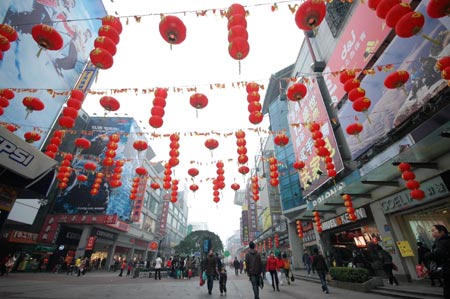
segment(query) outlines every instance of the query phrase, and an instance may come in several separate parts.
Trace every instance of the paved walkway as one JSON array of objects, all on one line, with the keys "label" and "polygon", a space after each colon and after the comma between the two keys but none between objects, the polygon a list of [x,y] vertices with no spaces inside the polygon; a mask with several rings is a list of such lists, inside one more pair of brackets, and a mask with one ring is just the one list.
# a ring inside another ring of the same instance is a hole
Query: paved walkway
[{"label": "paved walkway", "polygon": [[[90,298],[127,299],[141,298],[158,299],[167,299],[180,298],[184,299],[199,298],[223,298],[231,299],[254,298],[250,283],[245,275],[236,276],[229,272],[227,287],[228,291],[227,296],[220,296],[217,280],[214,282],[213,295],[208,295],[206,286],[199,287],[198,277],[188,280],[177,280],[170,278],[165,278],[156,281],[152,278],[142,278],[118,277],[118,273],[108,272],[89,272],[84,276],[76,277],[63,274],[41,273],[12,273],[6,277],[0,277],[0,298],[17,299],[46,299],[53,298],[64,299],[81,298],[86,299]],[[260,294],[260,298],[295,299],[337,298],[356,299],[394,298],[372,294],[362,293],[341,289],[330,288],[330,294],[323,294],[319,284],[300,280],[296,280],[290,285],[284,285],[280,287],[281,292],[274,292],[270,286],[266,285]]]}]

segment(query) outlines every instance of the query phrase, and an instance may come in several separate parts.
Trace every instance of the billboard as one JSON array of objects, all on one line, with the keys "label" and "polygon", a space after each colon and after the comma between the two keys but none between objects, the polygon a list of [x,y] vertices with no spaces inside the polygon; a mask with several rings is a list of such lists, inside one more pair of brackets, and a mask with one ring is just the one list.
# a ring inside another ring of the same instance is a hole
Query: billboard
[{"label": "billboard", "polygon": [[[315,79],[304,83],[307,87],[307,94],[301,101],[297,102],[289,101],[288,106],[289,109],[288,116],[290,127],[291,140],[294,150],[297,159],[305,162],[305,166],[300,173],[300,178],[301,186],[304,188],[303,195],[306,196],[315,190],[331,178],[327,176],[326,164],[324,159],[316,154],[314,150],[314,141],[308,128],[308,124],[314,121],[320,123],[324,141],[332,159],[337,173],[344,169],[342,160],[335,137],[318,84]],[[323,174],[318,174],[319,169]]]},{"label": "billboard", "polygon": [[392,29],[385,25],[383,20],[376,16],[376,12],[370,9],[367,4],[361,1],[357,3],[351,18],[341,35],[335,49],[328,62],[326,67],[323,72],[323,76],[325,80],[333,103],[337,103],[341,100],[345,93],[343,85],[339,80],[338,72],[347,69],[364,68],[376,52]]},{"label": "billboard", "polygon": [[[136,135],[134,131],[134,122],[133,118],[119,117],[110,118],[102,117],[91,118],[88,129],[81,136],[91,141],[91,146],[75,157],[72,163],[73,171],[67,188],[63,190],[57,197],[54,211],[57,213],[75,214],[80,213],[116,215],[122,220],[130,220],[130,215],[134,203],[129,199],[132,181],[131,180],[135,173],[135,169],[139,164],[138,152],[133,147],[133,143],[136,139]],[[115,133],[119,134],[120,138],[116,152],[116,156],[114,160],[121,160],[125,162],[123,166],[122,177],[122,186],[117,188],[111,188],[109,184],[109,179],[114,167],[103,167],[102,162],[105,157],[110,136]],[[97,172],[103,172],[105,176],[97,195],[91,196],[90,191],[96,174],[84,170],[84,164],[88,162],[95,162],[97,165]],[[76,180],[78,174],[83,174],[88,176],[88,181],[82,182]]]},{"label": "billboard", "polygon": [[[68,0],[53,1],[43,0],[2,0],[0,4],[0,22],[14,27],[18,34],[18,39],[10,44],[10,49],[3,53],[3,58],[0,62],[0,88],[9,88],[15,90],[15,97],[10,101],[10,105],[4,109],[4,114],[0,116],[0,122],[14,124],[19,128],[15,134],[22,138],[25,132],[35,130],[39,132],[42,136],[41,140],[32,144],[37,147],[41,146],[67,97],[67,92],[73,89],[89,58],[89,54],[92,49],[102,17],[107,14],[101,0],[82,1]],[[62,49],[55,51],[45,50],[37,57],[39,46],[32,37],[31,32],[32,27],[40,22],[53,26],[61,35],[64,43]],[[45,105],[44,110],[27,113],[26,108],[22,103],[23,98],[28,96],[39,98]]]},{"label": "billboard", "polygon": [[[361,113],[355,112],[350,101],[345,102],[338,113],[338,117],[343,129],[357,120],[363,124],[364,128],[358,137],[345,134],[346,140],[350,148],[352,159],[356,159],[372,146],[386,136],[394,129],[400,126],[447,86],[447,81],[442,79],[441,74],[434,69],[437,59],[450,54],[450,18],[433,19],[429,18],[426,12],[426,6],[429,1],[421,1],[416,10],[421,12],[425,17],[425,24],[420,33],[410,38],[395,37],[375,64],[378,68],[373,75],[367,76],[361,81],[361,88],[365,89],[366,96],[372,101],[367,116]],[[384,85],[384,80],[394,70],[407,70],[411,76],[403,88],[395,89],[387,89]],[[422,37],[423,34],[435,40],[436,44]],[[387,65],[391,71],[383,71]]]}]

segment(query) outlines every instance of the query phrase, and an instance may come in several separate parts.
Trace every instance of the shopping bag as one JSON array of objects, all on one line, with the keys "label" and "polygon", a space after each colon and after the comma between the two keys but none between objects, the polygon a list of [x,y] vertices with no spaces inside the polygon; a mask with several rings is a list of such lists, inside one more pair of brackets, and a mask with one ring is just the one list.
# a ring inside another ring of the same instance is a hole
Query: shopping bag
[{"label": "shopping bag", "polygon": [[199,285],[202,286],[205,284],[205,280],[203,279],[203,275],[200,275],[200,280]]},{"label": "shopping bag", "polygon": [[269,285],[273,284],[272,283],[272,279],[270,273],[271,272],[266,272],[265,277],[268,282]]},{"label": "shopping bag", "polygon": [[277,272],[279,283],[279,285],[283,285],[283,276],[281,272]]},{"label": "shopping bag", "polygon": [[205,282],[207,279],[207,275],[205,271],[202,272],[202,277]]},{"label": "shopping bag", "polygon": [[293,283],[295,280],[293,273],[292,276],[291,275],[290,279]]},{"label": "shopping bag", "polygon": [[425,267],[422,265],[417,264],[416,267],[416,274],[418,278],[424,278],[425,274],[426,274]]},{"label": "shopping bag", "polygon": [[327,282],[333,281],[332,280],[333,278],[332,277],[328,272],[326,275],[326,278]]}]

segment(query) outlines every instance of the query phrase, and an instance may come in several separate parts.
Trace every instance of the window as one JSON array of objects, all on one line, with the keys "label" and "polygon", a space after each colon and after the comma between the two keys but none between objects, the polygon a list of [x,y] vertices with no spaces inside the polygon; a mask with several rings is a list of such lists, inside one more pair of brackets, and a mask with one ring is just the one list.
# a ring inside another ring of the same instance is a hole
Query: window
[{"label": "window", "polygon": [[332,33],[333,37],[335,37],[339,34],[340,30],[353,3],[346,1],[332,1],[327,3],[326,14],[325,19]]}]

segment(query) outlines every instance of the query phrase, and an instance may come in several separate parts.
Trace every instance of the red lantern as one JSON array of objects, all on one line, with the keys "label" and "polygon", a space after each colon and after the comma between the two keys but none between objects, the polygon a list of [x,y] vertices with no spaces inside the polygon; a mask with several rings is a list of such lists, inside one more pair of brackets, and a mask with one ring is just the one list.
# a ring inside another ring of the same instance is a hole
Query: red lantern
[{"label": "red lantern", "polygon": [[250,113],[255,112],[260,112],[262,110],[262,106],[260,102],[255,101],[248,103],[248,110]]},{"label": "red lantern", "polygon": [[18,35],[15,29],[12,27],[6,24],[0,24],[0,35],[1,35],[5,37],[10,41],[8,42],[13,42],[17,40],[18,36]]},{"label": "red lantern", "polygon": [[100,27],[98,31],[98,36],[104,36],[112,40],[116,45],[120,42],[120,38],[119,34],[116,29],[111,26],[107,25],[104,25]]},{"label": "red lantern", "polygon": [[63,127],[67,129],[73,128],[75,125],[75,119],[72,118],[67,116],[63,116],[59,118],[58,123],[61,127]]},{"label": "red lantern", "polygon": [[293,165],[293,166],[295,169],[300,171],[301,170],[305,167],[305,162],[301,161],[302,160],[298,160],[294,162]]},{"label": "red lantern", "polygon": [[248,156],[246,155],[239,155],[238,159],[238,163],[240,164],[244,164],[248,162]]},{"label": "red lantern", "polygon": [[415,35],[420,32],[423,27],[425,23],[425,19],[423,15],[419,12],[413,11],[410,12],[402,16],[398,21],[395,27],[396,34],[400,37],[404,38],[408,38]]},{"label": "red lantern", "polygon": [[180,44],[185,40],[186,36],[186,28],[183,22],[178,17],[174,16],[163,16],[160,21],[159,28],[160,33],[164,40],[170,44],[170,45],[175,44]]},{"label": "red lantern", "polygon": [[371,100],[366,97],[362,97],[353,102],[353,104],[352,106],[355,111],[360,112],[366,112],[369,108],[371,104]]},{"label": "red lantern", "polygon": [[147,150],[148,146],[147,142],[143,140],[138,140],[134,141],[133,145],[134,149],[140,152],[143,151]]},{"label": "red lantern", "polygon": [[83,174],[77,176],[77,180],[81,182],[86,182],[88,179],[86,175],[81,175]]},{"label": "red lantern", "polygon": [[206,146],[209,150],[213,150],[218,147],[219,144],[217,140],[210,138],[205,141],[205,148]]},{"label": "red lantern", "polygon": [[411,190],[418,189],[420,188],[420,183],[417,181],[413,179],[406,181],[406,187]]},{"label": "red lantern", "polygon": [[346,130],[347,134],[352,135],[358,135],[363,129],[363,125],[361,123],[355,122],[356,123],[351,123],[351,124],[347,126]]},{"label": "red lantern", "polygon": [[191,186],[189,187],[191,191],[196,192],[199,188],[199,186],[195,184],[191,184],[193,185],[189,185]]},{"label": "red lantern", "polygon": [[107,25],[112,27],[116,30],[118,34],[121,34],[123,28],[119,18],[116,17],[111,15],[108,15],[102,18],[102,25]]},{"label": "red lantern", "polygon": [[76,100],[83,101],[85,97],[84,93],[80,90],[75,89],[71,91],[71,98],[78,99]]},{"label": "red lantern", "polygon": [[426,10],[428,15],[432,18],[441,18],[449,15],[450,13],[450,1],[448,0],[430,0],[427,6]]},{"label": "red lantern", "polygon": [[227,11],[226,16],[228,19],[232,16],[236,15],[240,15],[245,17],[246,15],[246,11],[244,7],[240,4],[235,3],[230,6]]},{"label": "red lantern", "polygon": [[305,85],[301,83],[297,83],[293,85],[292,85],[288,88],[287,95],[288,99],[292,101],[299,101],[303,99],[307,93],[307,89]]},{"label": "red lantern", "polygon": [[76,138],[75,141],[75,145],[79,150],[80,153],[81,151],[81,150],[90,148],[91,144],[91,143],[88,139],[84,138]]},{"label": "red lantern", "polygon": [[61,36],[57,30],[50,26],[45,24],[39,24],[32,27],[32,31],[31,32],[33,39],[37,42],[40,47],[40,49],[37,54],[38,58],[42,50],[42,49],[53,50],[58,50],[62,48],[63,44],[63,40]]},{"label": "red lantern", "polygon": [[229,29],[228,34],[228,42],[230,42],[236,38],[244,38],[242,39],[248,40],[248,34],[247,30],[244,26],[240,25],[235,25]]},{"label": "red lantern", "polygon": [[247,166],[243,165],[244,166],[240,166],[238,169],[238,172],[244,175],[248,173],[250,169]]},{"label": "red lantern", "polygon": [[359,88],[352,89],[348,94],[348,99],[353,102],[355,100],[365,96],[365,90],[363,88],[357,87]]},{"label": "red lantern", "polygon": [[247,28],[247,23],[246,19],[244,15],[232,15],[232,16],[228,18],[227,29],[229,30],[234,27],[237,26],[241,26],[245,28]]},{"label": "red lantern", "polygon": [[235,191],[239,190],[240,189],[240,185],[236,183],[232,183],[234,184],[231,184],[231,188]]},{"label": "red lantern", "polygon": [[109,38],[105,36],[99,36],[95,39],[94,44],[94,48],[99,48],[107,50],[113,57],[115,55],[117,51],[116,44]]},{"label": "red lantern", "polygon": [[198,175],[199,174],[199,170],[195,168],[191,168],[188,170],[188,174],[192,177],[194,177]]},{"label": "red lantern", "polygon": [[235,135],[237,139],[241,139],[245,138],[246,135],[244,131],[240,130],[238,131],[237,132],[236,130]]},{"label": "red lantern", "polygon": [[106,157],[102,162],[103,166],[108,167],[110,167],[115,164],[114,163],[113,157]]},{"label": "red lantern", "polygon": [[29,143],[34,143],[32,142],[39,141],[41,139],[41,135],[38,133],[33,131],[29,131],[24,134],[25,141]]},{"label": "red lantern", "polygon": [[73,98],[70,98],[67,102],[67,106],[73,108],[77,110],[80,110],[83,103],[81,100]]},{"label": "red lantern", "polygon": [[70,118],[76,119],[78,116],[78,110],[75,109],[70,107],[65,107],[62,112],[63,116],[72,117]]},{"label": "red lantern", "polygon": [[11,124],[7,124],[6,127],[6,129],[10,131],[10,132],[14,132],[18,129],[17,128],[15,125]]},{"label": "red lantern", "polygon": [[368,7],[373,10],[376,11],[376,9],[381,0],[369,0],[368,3]]},{"label": "red lantern", "polygon": [[[194,93],[196,94],[191,95],[190,99],[190,103],[194,108],[198,109],[202,109],[208,105],[208,99],[204,94],[198,93]],[[196,113],[199,111],[197,109]]]},{"label": "red lantern", "polygon": [[360,81],[358,79],[354,78],[352,79],[350,79],[344,83],[344,89],[347,93],[354,89],[358,88],[360,85]]},{"label": "red lantern", "polygon": [[91,62],[96,67],[100,69],[108,69],[112,66],[114,62],[113,57],[106,49],[100,48],[95,48],[90,52],[90,56]]},{"label": "red lantern", "polygon": [[402,176],[403,180],[407,181],[412,180],[414,180],[416,176],[415,176],[414,172],[410,171],[404,171],[403,173],[402,171]]},{"label": "red lantern", "polygon": [[296,13],[295,17],[295,21],[297,25],[300,29],[305,31],[314,30],[320,25],[324,18],[326,13],[326,8],[325,1],[318,0],[307,0],[301,4]]},{"label": "red lantern", "polygon": [[6,52],[6,51],[10,49],[10,41],[4,36],[0,34],[0,51]]},{"label": "red lantern", "polygon": [[399,70],[401,71],[396,71],[392,73],[387,76],[384,82],[385,87],[389,88],[390,89],[402,88],[409,78],[409,74],[407,71]]},{"label": "red lantern", "polygon": [[245,58],[246,58],[249,53],[250,48],[249,44],[247,40],[241,37],[237,37],[229,43],[228,50],[231,57],[236,60],[241,60]]},{"label": "red lantern", "polygon": [[356,76],[355,70],[344,70],[340,72],[340,76],[339,78],[341,83],[344,84],[349,80],[352,79],[354,79]]},{"label": "red lantern", "polygon": [[378,4],[376,8],[376,13],[379,18],[384,19],[385,19],[387,14],[392,7],[401,2],[401,0],[381,0]]},{"label": "red lantern", "polygon": [[84,165],[84,169],[89,171],[93,172],[95,171],[97,167],[96,163],[92,162],[86,162]]},{"label": "red lantern", "polygon": [[152,182],[150,186],[151,186],[152,189],[156,190],[160,188],[160,185],[156,182]]},{"label": "red lantern", "polygon": [[401,17],[402,17],[407,13],[411,12],[412,10],[409,4],[404,2],[402,2],[395,5],[391,8],[389,10],[386,16],[386,25],[391,28],[394,28]]},{"label": "red lantern", "polygon": [[120,108],[120,104],[118,101],[118,100],[113,97],[109,96],[104,96],[100,98],[100,105],[107,111],[116,111]]},{"label": "red lantern", "polygon": [[288,144],[289,140],[288,136],[287,136],[283,133],[278,133],[276,137],[274,139],[274,143],[277,145],[282,147]]},{"label": "red lantern", "polygon": [[45,107],[44,103],[39,99],[34,97],[25,97],[22,102],[23,104],[26,108],[27,114],[25,118],[27,118],[29,113],[31,113],[34,111],[40,111],[44,109]]},{"label": "red lantern", "polygon": [[163,121],[162,117],[156,116],[151,116],[149,120],[149,124],[154,128],[159,128],[163,125]]},{"label": "red lantern", "polygon": [[425,196],[425,192],[420,189],[414,189],[416,190],[412,190],[410,193],[411,198],[412,198],[416,200],[422,200]]},{"label": "red lantern", "polygon": [[135,170],[136,174],[140,176],[146,176],[148,174],[147,170],[143,167],[137,167]]},{"label": "red lantern", "polygon": [[0,107],[5,108],[7,108],[9,105],[9,100],[7,98],[0,96]]},{"label": "red lantern", "polygon": [[251,123],[256,125],[257,124],[261,123],[263,119],[263,114],[259,111],[254,111],[256,112],[252,112],[249,116],[249,120]]},{"label": "red lantern", "polygon": [[10,89],[4,88],[6,89],[0,89],[0,96],[4,97],[9,100],[13,99],[15,95],[13,91]]}]

